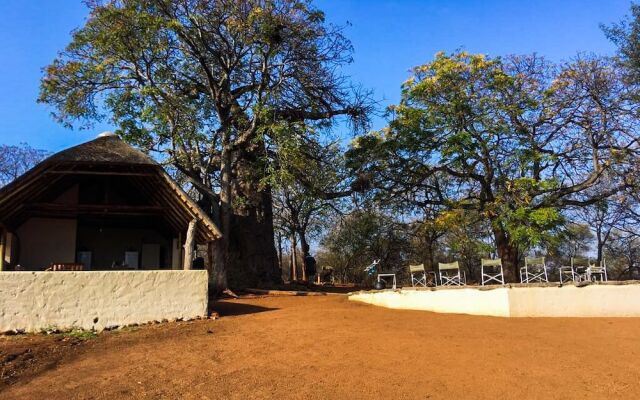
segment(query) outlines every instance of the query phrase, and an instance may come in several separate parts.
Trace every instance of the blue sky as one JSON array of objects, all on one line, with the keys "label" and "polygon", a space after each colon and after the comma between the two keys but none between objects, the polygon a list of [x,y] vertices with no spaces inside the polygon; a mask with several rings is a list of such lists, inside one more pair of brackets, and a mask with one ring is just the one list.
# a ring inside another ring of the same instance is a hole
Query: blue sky
[{"label": "blue sky", "polygon": [[[601,32],[599,24],[617,22],[628,13],[630,0],[510,0],[455,0],[317,0],[316,5],[325,12],[329,21],[341,25],[350,22],[345,34],[352,40],[355,50],[354,63],[345,70],[355,81],[374,90],[383,107],[399,100],[399,86],[408,76],[409,68],[429,61],[438,50],[450,52],[462,47],[470,52],[494,55],[538,53],[556,61],[568,59],[580,52],[612,54],[614,49]],[[80,0],[40,0],[20,1],[0,1],[0,125],[0,144],[28,143],[35,147],[55,151],[90,139],[109,126],[98,126],[92,131],[67,130],[52,120],[47,107],[36,102],[41,71],[69,41],[69,32],[82,25],[87,13]],[[384,125],[384,120],[376,118],[373,128],[378,129]]]}]

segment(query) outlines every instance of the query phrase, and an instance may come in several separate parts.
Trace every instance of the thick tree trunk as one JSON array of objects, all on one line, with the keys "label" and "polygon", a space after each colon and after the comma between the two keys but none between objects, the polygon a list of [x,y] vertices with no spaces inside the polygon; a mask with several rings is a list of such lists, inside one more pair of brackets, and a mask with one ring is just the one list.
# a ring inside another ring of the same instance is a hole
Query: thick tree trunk
[{"label": "thick tree trunk", "polygon": [[602,234],[599,228],[597,231],[597,264],[601,263],[603,257],[604,241],[602,238]]},{"label": "thick tree trunk", "polygon": [[500,228],[494,228],[493,230],[498,254],[502,261],[505,278],[505,282],[519,282],[519,271],[518,266],[519,256],[517,247],[510,243],[509,239],[505,231]]},{"label": "thick tree trunk", "polygon": [[234,213],[231,224],[229,250],[229,269],[228,274],[230,287],[247,287],[254,286],[259,283],[264,284],[277,283],[281,281],[274,242],[270,193],[261,194],[262,199],[259,204],[244,207]]},{"label": "thick tree trunk", "polygon": [[223,220],[222,224],[226,248],[226,262],[228,283],[231,288],[245,288],[282,282],[278,266],[274,238],[272,201],[270,187],[262,185],[263,171],[261,164],[264,147],[259,144],[255,144],[248,148],[234,150],[224,162],[229,162],[229,166],[223,165],[222,170],[223,174],[221,197]]},{"label": "thick tree trunk", "polygon": [[223,240],[217,240],[209,243],[208,256],[209,254],[209,274],[210,290],[215,297],[219,296],[221,294],[228,288],[226,264],[225,263],[225,244]]},{"label": "thick tree trunk", "polygon": [[435,264],[434,243],[433,241],[429,240],[428,248],[429,266],[430,270],[437,274],[437,269]]},{"label": "thick tree trunk", "polygon": [[298,280],[297,269],[297,258],[296,239],[295,234],[292,234],[291,241],[291,281],[294,282]]},{"label": "thick tree trunk", "polygon": [[308,255],[309,257],[309,245],[306,238],[306,233],[304,232],[299,232],[300,239],[302,252],[302,261],[303,259],[302,268],[302,280],[307,283],[308,279],[306,268],[306,259]]}]

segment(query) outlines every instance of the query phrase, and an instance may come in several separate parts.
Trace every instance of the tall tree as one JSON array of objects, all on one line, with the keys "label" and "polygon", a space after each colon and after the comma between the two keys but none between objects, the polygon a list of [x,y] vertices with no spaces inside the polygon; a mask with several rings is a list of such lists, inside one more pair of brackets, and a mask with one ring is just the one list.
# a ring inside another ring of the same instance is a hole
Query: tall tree
[{"label": "tall tree", "polygon": [[210,248],[213,281],[221,288],[279,280],[273,232],[271,188],[268,175],[292,147],[304,145],[308,127],[329,127],[338,116],[346,116],[358,127],[366,122],[369,98],[340,74],[341,67],[351,61],[351,45],[339,28],[325,23],[323,13],[311,5],[309,0],[103,0],[90,0],[90,17],[84,26],[74,32],[72,41],[47,69],[41,85],[40,101],[52,105],[56,119],[67,124],[85,124],[105,118],[118,125],[124,138],[146,150],[157,152],[185,176],[199,193],[200,203],[220,226],[224,237]]},{"label": "tall tree", "polygon": [[331,266],[337,275],[339,281],[362,283],[368,279],[367,275],[364,270],[374,259],[381,259],[380,272],[399,269],[402,273],[401,266],[406,265],[408,261],[407,255],[410,251],[410,242],[408,226],[377,210],[368,209],[364,210],[355,210],[346,216],[336,217],[333,221],[333,227],[322,240],[319,255],[320,260],[323,266]]},{"label": "tall tree", "polygon": [[[351,192],[352,180],[346,173],[344,166],[344,154],[337,143],[333,142],[324,145],[315,141],[305,146],[305,154],[297,157],[289,157],[280,174],[273,174],[279,180],[275,184],[278,188],[274,197],[275,214],[278,225],[283,228],[289,236],[296,236],[300,241],[303,261],[310,255],[310,239],[317,238],[330,219],[332,214],[339,213],[345,195]],[[306,271],[302,268],[302,279],[306,280]]]},{"label": "tall tree", "polygon": [[[472,210],[490,223],[498,253],[502,259],[508,280],[515,280],[521,251],[544,240],[563,224],[562,209],[593,204],[635,184],[638,173],[639,137],[638,106],[634,99],[636,87],[624,84],[623,71],[608,59],[585,57],[564,65],[554,65],[536,56],[515,56],[502,59],[460,52],[452,55],[438,54],[433,62],[415,68],[413,76],[402,85],[402,103],[389,109],[393,120],[386,130],[359,138],[350,151],[351,167],[372,177],[374,186],[384,198],[401,194],[416,206],[435,204],[454,210]],[[587,191],[598,185],[605,177],[610,182],[605,191]]]},{"label": "tall tree", "polygon": [[47,151],[35,149],[25,143],[18,145],[0,145],[0,187],[9,183],[33,167],[48,155]]},{"label": "tall tree", "polygon": [[618,59],[626,70],[628,79],[635,83],[640,83],[640,4],[632,3],[630,8],[631,14],[619,23],[608,26],[602,26],[606,36],[618,47]]}]

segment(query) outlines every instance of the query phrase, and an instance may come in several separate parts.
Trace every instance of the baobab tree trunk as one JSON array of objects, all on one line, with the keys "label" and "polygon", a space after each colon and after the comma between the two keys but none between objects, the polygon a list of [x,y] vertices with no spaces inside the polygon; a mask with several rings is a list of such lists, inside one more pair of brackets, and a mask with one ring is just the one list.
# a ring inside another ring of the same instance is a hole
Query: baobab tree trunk
[{"label": "baobab tree trunk", "polygon": [[[259,284],[267,285],[281,282],[281,274],[278,265],[274,239],[272,196],[270,187],[263,185],[261,181],[263,171],[260,167],[261,163],[260,156],[264,151],[264,145],[252,143],[251,148],[236,150],[231,156],[232,171],[229,190],[226,199],[221,197],[221,201],[230,205],[229,209],[232,213],[226,219],[228,228],[223,230],[226,243],[226,261],[228,280],[229,285],[233,288],[254,287]],[[225,218],[223,218],[223,226],[225,225]]]},{"label": "baobab tree trunk", "polygon": [[214,297],[218,296],[228,288],[226,264],[225,263],[225,245],[224,240],[220,239],[209,243],[208,247],[209,263],[209,272],[210,276],[209,280],[210,284],[210,289]]},{"label": "baobab tree trunk", "polygon": [[502,261],[505,278],[505,282],[518,282],[519,280],[518,266],[519,256],[517,247],[511,243],[504,229],[494,227],[493,230],[497,250],[498,254]]}]

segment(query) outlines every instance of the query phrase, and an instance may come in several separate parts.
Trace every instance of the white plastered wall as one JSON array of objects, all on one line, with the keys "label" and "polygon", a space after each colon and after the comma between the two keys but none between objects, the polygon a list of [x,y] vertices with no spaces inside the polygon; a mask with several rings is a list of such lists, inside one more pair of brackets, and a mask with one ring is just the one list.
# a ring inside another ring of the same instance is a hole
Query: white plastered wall
[{"label": "white plastered wall", "polygon": [[0,332],[13,331],[33,332],[52,327],[63,329],[77,328],[101,330],[105,328],[165,320],[190,319],[207,316],[208,289],[207,271],[157,271],[150,271],[9,272],[0,272]]},{"label": "white plastered wall", "polygon": [[355,293],[350,296],[350,300],[396,309],[420,310],[436,312],[507,317],[640,317],[640,284],[600,284],[583,287],[569,285],[561,287],[501,287],[482,290],[475,288],[466,288],[426,290],[405,290]]},{"label": "white plastered wall", "polygon": [[500,316],[504,317],[509,316],[509,304],[508,293],[504,290],[498,290],[480,291],[470,288],[466,289],[424,291],[408,290],[372,292],[360,292],[349,296],[350,300],[358,301],[388,308],[418,310],[446,313],[460,313],[478,315]]}]

